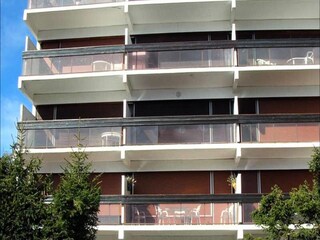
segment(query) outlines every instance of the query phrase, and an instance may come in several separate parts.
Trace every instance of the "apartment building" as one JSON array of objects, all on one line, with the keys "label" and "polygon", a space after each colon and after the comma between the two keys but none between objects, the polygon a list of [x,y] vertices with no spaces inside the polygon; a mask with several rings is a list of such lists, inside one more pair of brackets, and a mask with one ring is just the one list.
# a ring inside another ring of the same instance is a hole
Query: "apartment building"
[{"label": "apartment building", "polygon": [[250,214],[257,207],[262,194],[270,192],[272,186],[278,185],[286,192],[311,178],[307,164],[313,149],[320,142],[319,7],[319,0],[30,0],[23,18],[37,41],[33,43],[27,36],[23,57],[23,72],[19,79],[19,88],[33,103],[32,111],[21,107],[21,120],[26,131],[26,142],[29,152],[44,159],[41,172],[54,174],[56,186],[65,159],[77,144],[75,136],[79,132],[93,165],[94,174],[101,174],[101,205],[99,215],[98,239],[242,239],[245,233],[262,234],[262,230],[253,224]]}]

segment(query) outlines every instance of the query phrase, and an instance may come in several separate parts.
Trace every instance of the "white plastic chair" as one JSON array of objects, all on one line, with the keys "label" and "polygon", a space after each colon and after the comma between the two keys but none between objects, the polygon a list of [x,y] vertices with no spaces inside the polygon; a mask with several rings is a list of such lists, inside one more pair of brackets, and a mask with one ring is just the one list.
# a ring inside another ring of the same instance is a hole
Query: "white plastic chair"
[{"label": "white plastic chair", "polygon": [[256,62],[257,65],[260,66],[265,66],[276,65],[276,64],[271,62],[268,60],[261,59],[257,59]]},{"label": "white plastic chair", "polygon": [[193,224],[193,219],[195,219],[197,224],[201,224],[200,214],[201,206],[202,205],[198,205],[197,207],[191,210],[190,214],[191,220],[191,224]]},{"label": "white plastic chair", "polygon": [[169,219],[169,215],[168,211],[164,210],[161,209],[160,206],[155,206],[156,215],[158,222],[159,226],[160,224],[164,224],[165,223],[165,219]]},{"label": "white plastic chair", "polygon": [[295,57],[288,60],[287,63],[294,65],[303,63],[304,64],[306,65],[312,63],[310,64],[314,64],[314,53],[312,51],[308,51],[306,56],[304,57]]},{"label": "white plastic chair", "polygon": [[121,144],[121,133],[117,132],[112,132],[113,131],[109,132],[103,132],[101,135],[102,142],[102,146],[120,146]]},{"label": "white plastic chair", "polygon": [[178,210],[174,211],[174,223],[177,224],[177,219],[179,219],[181,224],[186,224],[186,211],[184,210]]},{"label": "white plastic chair", "polygon": [[140,211],[137,207],[134,207],[133,212],[134,216],[134,220],[135,224],[137,221],[138,225],[139,223],[140,225],[142,220],[145,225],[146,223],[146,215],[144,211]]},{"label": "white plastic chair", "polygon": [[101,60],[97,61],[94,61],[92,64],[92,70],[95,71],[103,71],[112,70],[112,64],[106,61],[102,61]]},{"label": "white plastic chair", "polygon": [[236,204],[234,203],[232,203],[231,206],[228,207],[221,212],[220,219],[220,223],[225,224],[234,224],[237,214],[236,209],[237,211]]}]

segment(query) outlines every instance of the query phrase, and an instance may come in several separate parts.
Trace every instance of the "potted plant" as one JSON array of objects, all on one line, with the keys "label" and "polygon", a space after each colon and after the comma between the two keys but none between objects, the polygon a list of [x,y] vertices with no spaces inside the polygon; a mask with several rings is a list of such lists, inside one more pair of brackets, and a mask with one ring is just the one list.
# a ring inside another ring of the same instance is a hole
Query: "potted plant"
[{"label": "potted plant", "polygon": [[129,194],[132,194],[134,185],[136,182],[136,181],[133,176],[126,176],[127,186],[127,191],[131,193]]},{"label": "potted plant", "polygon": [[230,184],[228,185],[232,187],[234,192],[236,191],[236,175],[235,174],[232,174],[228,177],[227,182]]}]

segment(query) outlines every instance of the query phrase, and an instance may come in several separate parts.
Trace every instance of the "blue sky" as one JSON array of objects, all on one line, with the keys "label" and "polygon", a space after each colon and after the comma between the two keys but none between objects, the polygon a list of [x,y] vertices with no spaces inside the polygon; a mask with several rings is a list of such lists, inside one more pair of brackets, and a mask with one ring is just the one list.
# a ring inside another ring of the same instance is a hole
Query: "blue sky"
[{"label": "blue sky", "polygon": [[10,145],[13,141],[13,138],[16,134],[15,125],[19,118],[20,104],[24,104],[31,110],[31,104],[23,94],[18,89],[18,78],[22,71],[22,52],[24,49],[25,38],[27,35],[31,35],[23,21],[23,12],[27,5],[28,0],[1,0],[1,136],[0,149],[1,155],[6,152],[10,154]]}]

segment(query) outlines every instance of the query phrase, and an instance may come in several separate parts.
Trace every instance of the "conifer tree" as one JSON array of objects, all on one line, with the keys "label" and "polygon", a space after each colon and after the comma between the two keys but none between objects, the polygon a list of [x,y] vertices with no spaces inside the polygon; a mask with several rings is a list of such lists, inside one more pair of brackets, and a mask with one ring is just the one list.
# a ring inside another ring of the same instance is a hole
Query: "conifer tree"
[{"label": "conifer tree", "polygon": [[96,228],[98,219],[97,214],[99,210],[100,196],[100,188],[98,185],[97,178],[93,179],[90,178],[91,170],[91,164],[87,162],[88,156],[81,144],[79,144],[77,149],[70,154],[71,161],[67,161],[67,166],[63,168],[64,174],[62,177],[61,182],[53,197],[51,212],[51,220],[46,231],[49,232],[50,239],[63,239],[86,240],[95,239],[97,228]]},{"label": "conifer tree", "polygon": [[30,157],[30,156],[25,149],[24,140],[25,131],[18,127],[18,134],[17,143],[12,144],[12,154],[2,156],[0,160],[0,233],[1,239],[22,239],[44,239],[42,230],[47,214],[47,207],[45,203],[46,194],[49,190],[50,185],[48,179],[43,175],[38,173],[41,165],[41,159]]}]

